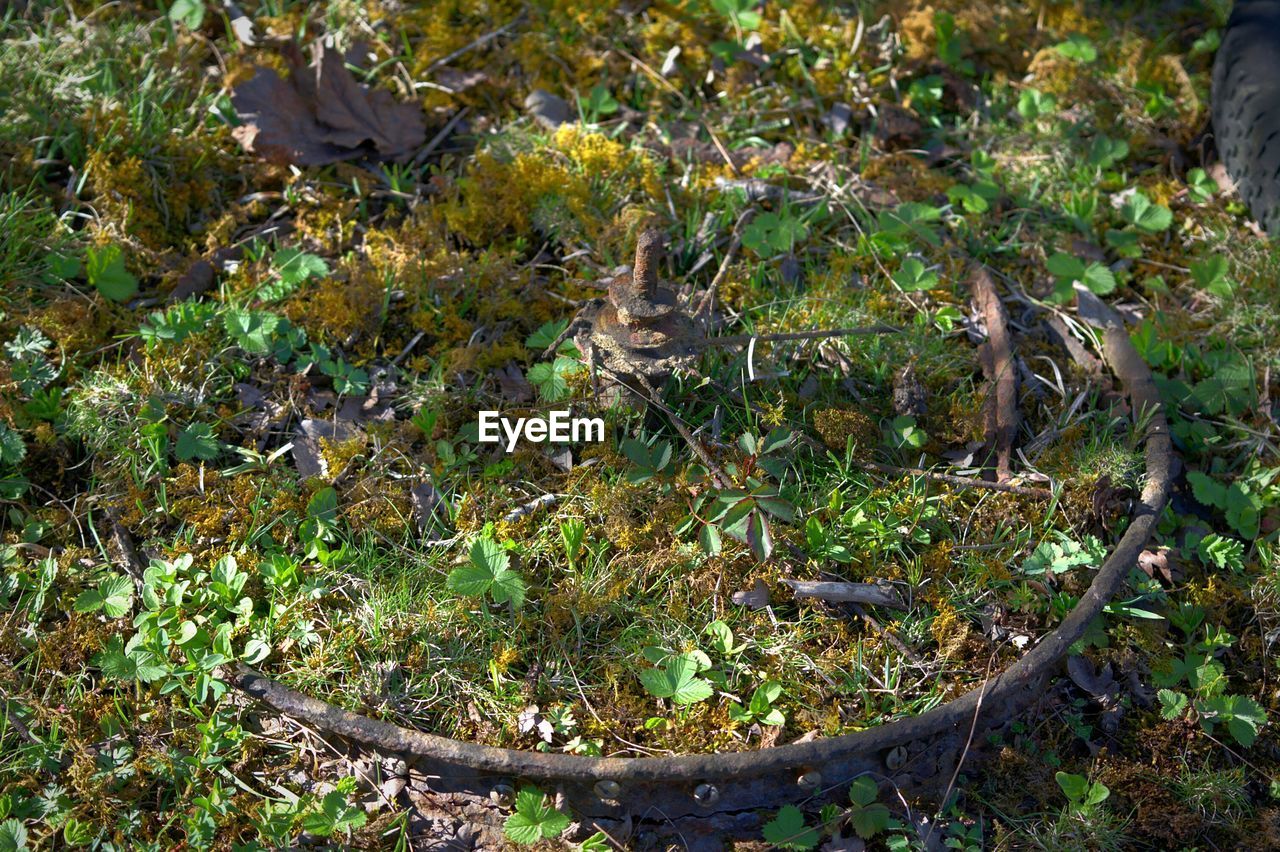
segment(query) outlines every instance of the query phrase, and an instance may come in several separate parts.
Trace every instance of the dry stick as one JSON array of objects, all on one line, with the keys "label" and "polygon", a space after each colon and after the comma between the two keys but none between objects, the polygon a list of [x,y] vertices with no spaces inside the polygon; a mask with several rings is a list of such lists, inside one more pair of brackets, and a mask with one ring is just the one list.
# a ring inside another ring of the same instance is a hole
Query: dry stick
[{"label": "dry stick", "polygon": [[144,569],[143,564],[136,551],[131,535],[122,522],[118,511],[112,508],[105,511],[111,525],[112,531],[112,537],[125,562],[125,568],[139,586],[142,584]]},{"label": "dry stick", "polygon": [[[666,413],[677,431],[708,469],[719,488],[725,488],[730,484],[731,480],[710,456],[706,449],[688,429],[678,415],[661,401],[657,392],[643,376],[637,376],[638,381],[645,391],[648,401],[660,410]],[[600,371],[625,387],[631,387],[621,377],[604,367],[599,367]]]},{"label": "dry stick", "polygon": [[902,329],[884,324],[878,324],[874,326],[764,334],[745,334],[715,337],[692,341],[691,345],[699,348],[741,345],[753,342],[768,342],[821,339],[834,337],[891,334],[901,333]]},{"label": "dry stick", "polygon": [[860,603],[847,604],[853,612],[861,618],[866,625],[890,643],[893,647],[913,664],[921,667],[925,666],[925,661],[902,640],[895,631],[885,627],[865,610]]},{"label": "dry stick", "polygon": [[917,476],[963,488],[976,488],[1042,499],[1052,499],[1056,496],[1053,491],[1048,489],[1016,485],[1004,482],[996,482],[975,478],[935,472],[917,468],[907,468],[872,462],[854,461],[855,465],[866,471],[873,471],[902,476]]},{"label": "dry stick", "polygon": [[[902,638],[893,630],[884,626],[864,609],[860,603],[849,601],[846,605],[874,632],[886,640],[898,651],[915,665],[925,666],[924,660],[910,648]],[[794,556],[807,562],[810,558],[809,554],[793,544],[787,543],[787,549]],[[793,581],[786,581],[789,585],[793,585]]]},{"label": "dry stick", "polygon": [[[1055,493],[1049,489],[1022,486],[942,473],[916,468],[901,467],[880,463],[854,460],[853,465],[865,471],[882,473],[899,476],[914,476],[948,484],[961,488],[974,488],[994,491],[1041,499],[1055,499]],[[796,439],[816,451],[824,452],[828,449],[823,443],[801,432],[795,432]],[[711,378],[710,383],[728,392],[728,387]],[[758,406],[750,404],[751,409],[758,414],[762,413]]]},{"label": "dry stick", "polygon": [[528,502],[517,507],[506,514],[503,518],[503,522],[513,522],[542,508],[553,505],[560,500],[560,495],[549,493],[540,496]]},{"label": "dry stick", "polygon": [[709,320],[719,288],[727,275],[730,266],[741,246],[741,228],[754,214],[754,208],[748,208],[739,216],[733,228],[730,243],[715,276],[692,313],[695,319],[701,316],[706,312]]},{"label": "dry stick", "polygon": [[415,166],[421,165],[434,150],[447,139],[449,135],[469,111],[470,107],[465,106],[458,110],[440,131],[436,133],[418,153],[413,160]]},{"label": "dry stick", "polygon": [[[976,731],[986,693],[991,677],[991,672],[997,654],[993,652],[989,659],[986,673],[976,701],[971,723],[964,746],[943,796],[939,801],[938,817],[941,817],[942,809],[953,790],[959,775],[970,750]],[[926,845],[938,823],[936,818],[925,838]]]},{"label": "dry stick", "polygon": [[481,36],[469,43],[445,56],[434,61],[427,67],[426,72],[429,73],[437,68],[447,64],[453,60],[476,48],[480,47],[521,23],[524,17],[523,11],[507,24],[495,30]]},{"label": "dry stick", "polygon": [[995,405],[991,407],[989,397],[986,405],[986,433],[996,452],[997,480],[1003,483],[1012,477],[1011,462],[1012,447],[1019,427],[1017,374],[1012,353],[1012,342],[1008,327],[1008,315],[1001,301],[994,282],[984,266],[974,263],[971,274],[974,304],[986,321],[988,340],[979,347],[979,359],[989,384],[995,387]]}]

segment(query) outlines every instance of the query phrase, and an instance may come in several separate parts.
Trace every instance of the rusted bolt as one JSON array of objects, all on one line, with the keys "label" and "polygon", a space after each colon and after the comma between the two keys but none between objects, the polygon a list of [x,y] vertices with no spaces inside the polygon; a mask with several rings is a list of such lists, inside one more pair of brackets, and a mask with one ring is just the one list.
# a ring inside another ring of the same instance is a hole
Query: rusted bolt
[{"label": "rusted bolt", "polygon": [[506,808],[514,805],[516,798],[515,788],[510,784],[505,782],[501,782],[494,785],[489,792],[489,797],[492,802],[500,807]]},{"label": "rusted bolt", "polygon": [[635,261],[630,274],[623,274],[614,279],[609,288],[609,303],[615,311],[618,324],[629,330],[643,329],[652,326],[675,310],[674,292],[663,286],[658,277],[658,266],[663,253],[663,238],[661,232],[653,228],[641,233],[637,241]]},{"label": "rusted bolt", "polygon": [[797,779],[797,786],[806,791],[812,791],[818,789],[822,783],[822,777],[820,772],[810,770],[799,775]]},{"label": "rusted bolt", "polygon": [[636,294],[641,297],[652,301],[657,293],[658,283],[658,273],[657,266],[663,254],[663,241],[661,232],[655,229],[649,229],[641,233],[637,241],[632,277]]},{"label": "rusted bolt", "polygon": [[618,782],[611,780],[601,780],[594,785],[593,790],[596,796],[603,800],[613,800],[617,799],[621,792],[621,786]]},{"label": "rusted bolt", "polygon": [[891,771],[896,771],[904,766],[907,762],[909,756],[907,748],[903,745],[898,745],[891,749],[885,757],[885,763],[887,768]]},{"label": "rusted bolt", "polygon": [[711,807],[720,799],[720,793],[717,787],[710,784],[705,783],[697,786],[693,793],[693,797],[698,804],[703,807]]},{"label": "rusted bolt", "polygon": [[654,228],[641,233],[637,239],[634,266],[607,280],[608,297],[592,316],[590,326],[574,338],[583,352],[591,352],[594,362],[633,390],[645,384],[660,384],[675,371],[689,368],[696,359],[701,334],[691,315],[682,306],[674,288],[659,277],[659,264],[664,250],[662,233]]}]

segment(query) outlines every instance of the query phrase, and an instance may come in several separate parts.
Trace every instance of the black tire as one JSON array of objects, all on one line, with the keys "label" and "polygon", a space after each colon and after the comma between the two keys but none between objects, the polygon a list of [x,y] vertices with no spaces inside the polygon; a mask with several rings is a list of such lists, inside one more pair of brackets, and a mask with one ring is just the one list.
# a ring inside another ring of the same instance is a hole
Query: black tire
[{"label": "black tire", "polygon": [[1280,0],[1236,0],[1213,68],[1212,118],[1217,149],[1223,163],[1253,215],[1272,237],[1280,237]]}]

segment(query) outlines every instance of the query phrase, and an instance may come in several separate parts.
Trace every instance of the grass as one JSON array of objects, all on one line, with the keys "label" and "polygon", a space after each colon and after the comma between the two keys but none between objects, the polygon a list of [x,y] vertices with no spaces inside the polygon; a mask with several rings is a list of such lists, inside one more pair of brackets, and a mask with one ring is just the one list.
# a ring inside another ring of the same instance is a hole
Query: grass
[{"label": "grass", "polygon": [[[404,802],[347,815],[369,792],[348,760],[297,772],[308,746],[293,731],[256,728],[220,683],[218,663],[243,658],[290,685],[354,710],[448,736],[496,745],[621,756],[753,749],[811,734],[833,736],[927,711],[1019,657],[1075,604],[1142,487],[1143,460],[1115,388],[1068,357],[1042,329],[1052,313],[1097,351],[1051,269],[1055,253],[1102,260],[1114,284],[1099,295],[1130,312],[1134,341],[1156,372],[1187,471],[1151,545],[1170,548],[1172,586],[1134,570],[1126,594],[1076,649],[1120,683],[1118,730],[1104,730],[1098,702],[1069,682],[1009,741],[992,772],[968,774],[943,812],[948,834],[996,847],[1135,848],[1155,844],[1163,807],[1189,843],[1230,847],[1264,837],[1276,818],[1271,638],[1277,622],[1276,345],[1277,250],[1249,230],[1238,200],[1190,190],[1219,9],[1155,16],[1142,4],[923,6],[847,11],[819,4],[674,4],[619,18],[555,3],[484,7],[243,3],[261,33],[284,40],[324,32],[341,48],[371,38],[378,64],[362,78],[423,102],[431,136],[465,106],[472,126],[415,167],[357,163],[287,170],[239,151],[226,92],[255,63],[281,62],[269,41],[246,47],[213,19],[193,33],[148,4],[28,4],[0,24],[1,279],[0,498],[4,498],[0,722],[0,831],[28,842],[284,846],[309,835],[374,846],[410,825]],[[697,292],[724,266],[720,334],[764,333],[889,323],[902,333],[712,350],[660,390],[738,486],[777,488],[768,558],[725,533],[716,549],[699,543],[717,491],[666,415],[597,403],[586,370],[568,370],[562,398],[519,401],[497,375],[532,380],[539,336],[569,318],[650,225],[673,244],[662,275]],[[1052,502],[865,471],[864,461],[914,468],[961,460],[983,436],[983,382],[967,327],[969,258],[987,263],[1005,295],[1023,364],[1018,472],[1057,484]],[[531,444],[508,455],[476,443],[475,411],[569,406],[606,418],[606,442],[574,448],[575,469],[564,472]],[[783,579],[893,580],[910,606],[875,614],[913,656],[837,608],[795,602]],[[288,449],[302,419],[325,421],[381,384],[354,438],[318,441],[326,473],[303,480]],[[476,540],[488,541],[525,586],[523,607],[458,591]],[[176,309],[165,298],[192,262],[244,239],[247,248],[202,297]],[[712,693],[688,704],[653,694],[639,673],[691,659]],[[586,121],[547,131],[518,110],[536,87],[584,104]],[[114,301],[80,267],[103,247],[118,246],[139,294]],[[434,63],[519,16],[510,33],[462,51],[449,66],[487,76],[459,93],[440,88]],[[1065,801],[1055,770],[1104,779],[1111,797],[1087,807]],[[910,362],[925,391],[925,413],[896,422],[894,382]],[[112,512],[153,568],[138,584],[128,579],[107,512]],[[755,693],[774,686],[781,725],[741,715]],[[750,443],[777,430],[814,437],[758,458]],[[748,179],[782,189],[785,200],[754,202],[723,184]],[[894,105],[913,117],[906,143],[885,132]],[[902,822],[888,822],[873,842],[920,842]],[[759,581],[771,595],[767,610],[731,602]],[[269,216],[292,223],[288,236],[247,238]],[[420,519],[411,490],[429,481],[435,515]],[[647,442],[669,461],[648,470],[630,440]],[[828,834],[844,818],[796,803]],[[836,130],[834,105],[854,104],[851,132]],[[512,511],[547,493],[555,504],[508,520]],[[1156,688],[1185,699],[1167,719]],[[755,32],[756,61],[732,53]],[[285,257],[312,272],[284,281]],[[1230,726],[1223,706],[1255,720]],[[737,222],[743,249],[725,258]]]}]

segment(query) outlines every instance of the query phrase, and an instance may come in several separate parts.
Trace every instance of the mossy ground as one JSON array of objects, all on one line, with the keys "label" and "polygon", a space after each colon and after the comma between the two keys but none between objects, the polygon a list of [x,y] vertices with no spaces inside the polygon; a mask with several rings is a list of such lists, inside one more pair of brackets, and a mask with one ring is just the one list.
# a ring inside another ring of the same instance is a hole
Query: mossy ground
[{"label": "mossy ground", "polygon": [[[1003,743],[996,771],[966,775],[944,818],[998,848],[1233,847],[1280,842],[1275,722],[1246,747],[1223,723],[1200,725],[1221,697],[1247,697],[1274,719],[1280,592],[1277,391],[1280,252],[1253,231],[1234,196],[1200,187],[1209,69],[1224,4],[948,3],[845,7],[798,0],[763,7],[675,2],[619,11],[568,3],[241,3],[265,40],[245,48],[210,11],[195,33],[146,4],[10,4],[0,31],[0,282],[0,412],[6,614],[0,640],[2,811],[36,846],[87,837],[106,846],[274,846],[325,833],[323,797],[350,767],[318,761],[296,733],[259,726],[200,662],[208,651],[245,657],[293,687],[374,716],[485,744],[629,756],[758,748],[809,734],[836,735],[920,712],[966,690],[1052,628],[1089,583],[1091,567],[1029,574],[1033,551],[1115,541],[1142,479],[1141,451],[1112,388],[1066,354],[1042,328],[1050,312],[1075,323],[1046,263],[1059,252],[1106,265],[1141,351],[1158,374],[1184,466],[1210,479],[1183,478],[1156,540],[1177,564],[1171,583],[1135,571],[1126,596],[1079,650],[1116,674],[1118,717],[1076,685],[1058,685],[1055,705]],[[568,374],[563,403],[607,419],[606,442],[577,448],[568,472],[529,444],[508,455],[474,441],[475,412],[492,407],[523,415],[554,404],[519,396],[540,352],[530,336],[570,317],[649,226],[668,234],[667,278],[698,292],[715,277],[736,223],[750,206],[793,240],[748,235],[720,283],[724,334],[890,324],[902,332],[809,343],[763,343],[747,353],[715,349],[662,393],[740,485],[751,475],[777,486],[798,519],[773,519],[774,552],[764,562],[729,535],[715,556],[698,546],[696,517],[709,488],[665,416],[599,405],[584,370]],[[432,136],[465,107],[469,127],[414,166],[357,162],[301,170],[263,163],[237,149],[226,90],[257,64],[283,68],[277,40],[319,38],[374,47],[373,83],[422,102]],[[1020,476],[1056,491],[1052,501],[866,472],[859,462],[928,466],[983,438],[982,381],[966,331],[969,259],[989,265],[1009,300],[1022,366]],[[157,628],[140,582],[122,613],[94,603],[95,590],[126,574],[111,517],[151,560],[179,566],[155,588],[179,586],[163,676],[122,676],[107,662],[115,643]],[[796,603],[784,582],[825,573],[849,580],[890,579],[911,595],[907,611],[878,611],[880,633],[838,609]],[[326,474],[301,481],[287,452],[269,461],[304,419],[324,420],[377,385],[390,387],[391,417],[361,420],[358,437],[317,440]],[[501,543],[529,590],[518,611],[451,591],[447,579],[479,536]],[[647,650],[706,653],[722,680],[714,697],[683,707],[653,697],[637,676]],[[271,218],[294,226],[286,238],[252,241],[202,298],[177,308],[165,301],[194,261],[232,245]],[[140,291],[113,301],[63,262],[116,248]],[[915,444],[894,436],[893,381],[911,362],[926,394]],[[518,108],[535,88],[565,96],[581,119],[547,131]],[[781,427],[823,441],[826,453],[794,439],[770,468],[737,439]],[[1053,778],[1058,768],[1104,782],[1112,796],[1100,807],[1072,808]],[[730,712],[767,681],[780,684],[783,725],[763,725]],[[412,832],[407,814],[391,805],[350,838],[369,849]],[[637,437],[673,448],[671,464],[643,482],[622,444]],[[276,258],[294,248],[323,259],[327,272],[284,287]],[[439,59],[483,77],[460,93],[434,83]],[[723,184],[750,179],[786,190],[755,206]],[[1165,223],[1127,219],[1135,190],[1170,215]],[[241,320],[278,323],[261,345],[235,329]],[[436,517],[421,524],[413,492],[429,481]],[[772,606],[754,610],[731,601],[760,582]],[[937,278],[921,290],[901,274],[911,257]],[[1191,701],[1163,719],[1157,686]],[[707,626],[730,627],[736,647],[717,650]],[[545,493],[556,502],[515,518],[511,513]],[[571,555],[562,537],[581,522],[582,548]],[[551,733],[520,723],[532,704]],[[207,427],[206,452],[185,444]]]}]

